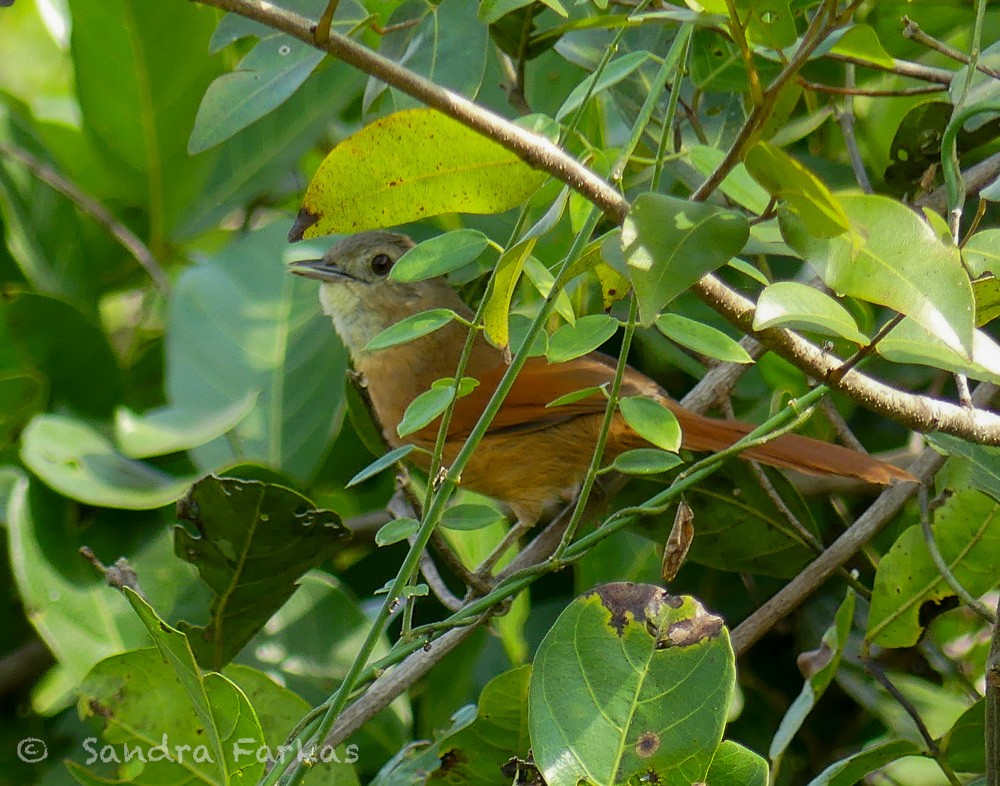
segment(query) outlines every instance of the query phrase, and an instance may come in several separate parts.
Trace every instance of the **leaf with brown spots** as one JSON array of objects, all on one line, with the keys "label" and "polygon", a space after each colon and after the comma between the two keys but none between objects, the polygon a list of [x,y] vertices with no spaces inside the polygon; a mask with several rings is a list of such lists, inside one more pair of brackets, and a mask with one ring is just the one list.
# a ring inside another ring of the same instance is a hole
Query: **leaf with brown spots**
[{"label": "leaf with brown spots", "polygon": [[579,782],[618,784],[634,779],[666,786],[687,786],[705,779],[721,740],[735,679],[734,656],[723,620],[689,596],[673,596],[653,585],[620,582],[602,585],[574,601],[558,618],[536,652],[529,695],[529,722],[534,759],[547,785],[574,786]]}]

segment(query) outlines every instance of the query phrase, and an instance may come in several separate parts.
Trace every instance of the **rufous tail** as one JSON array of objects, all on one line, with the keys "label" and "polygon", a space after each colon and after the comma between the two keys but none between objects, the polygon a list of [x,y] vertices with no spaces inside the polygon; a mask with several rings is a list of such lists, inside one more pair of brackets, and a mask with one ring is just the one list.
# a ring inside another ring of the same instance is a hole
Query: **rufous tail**
[{"label": "rufous tail", "polygon": [[[751,448],[741,453],[742,458],[752,459],[771,466],[790,469],[813,475],[835,475],[860,479],[874,484],[889,485],[893,480],[916,481],[915,477],[905,470],[852,449],[793,434],[785,434],[759,447]],[[663,400],[679,420],[682,431],[682,447],[695,451],[718,451],[729,447],[756,427],[739,421],[710,418],[692,412],[669,400]]]}]

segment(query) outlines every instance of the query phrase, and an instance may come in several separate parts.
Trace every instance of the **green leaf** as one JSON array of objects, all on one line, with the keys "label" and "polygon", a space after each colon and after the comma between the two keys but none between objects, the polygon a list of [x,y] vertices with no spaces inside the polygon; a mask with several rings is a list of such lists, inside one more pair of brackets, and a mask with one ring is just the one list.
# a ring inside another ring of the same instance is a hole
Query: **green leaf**
[{"label": "green leaf", "polygon": [[[299,588],[271,618],[266,626],[240,655],[240,661],[267,672],[315,706],[327,699],[332,688],[347,673],[370,627],[370,621],[356,598],[327,571],[314,570],[301,577]],[[408,697],[402,695],[363,727],[350,741],[357,744],[362,760],[358,763],[369,772],[375,763],[389,757],[412,736],[412,717]],[[385,635],[379,637],[373,655],[374,659],[383,658],[389,648]],[[342,772],[348,768],[338,766],[336,770]],[[231,673],[232,664],[224,672]]]},{"label": "green leaf", "polygon": [[615,335],[619,326],[619,321],[607,314],[595,314],[582,317],[573,324],[562,325],[549,339],[547,357],[550,363],[563,363],[595,350]]},{"label": "green leaf", "polygon": [[835,677],[852,625],[855,606],[854,590],[848,589],[846,597],[836,612],[833,624],[826,630],[817,649],[800,655],[797,661],[806,678],[802,691],[785,713],[771,743],[768,755],[773,762],[782,757],[795,735]]},{"label": "green leaf", "polygon": [[623,397],[619,402],[619,408],[628,425],[641,437],[661,449],[673,452],[679,451],[681,440],[681,428],[674,414],[663,404],[653,399],[641,396]]},{"label": "green leaf", "polygon": [[122,595],[107,586],[101,573],[80,556],[80,547],[87,545],[108,564],[127,552],[130,563],[141,575],[145,591],[163,608],[176,612],[181,598],[190,595],[191,575],[187,566],[173,558],[168,529],[161,514],[102,510],[85,512],[18,469],[0,516],[6,525],[11,569],[19,596],[37,633],[58,660],[59,679],[48,679],[37,685],[31,702],[36,713],[55,714],[73,700],[69,694],[98,661],[113,654],[149,643],[146,632]]},{"label": "green leaf", "polygon": [[874,744],[831,765],[810,782],[806,786],[854,786],[863,780],[865,776],[903,757],[923,754],[922,749],[909,740],[898,739]]},{"label": "green leaf", "polygon": [[199,480],[178,504],[177,517],[196,526],[197,536],[180,525],[174,529],[176,555],[194,565],[213,594],[207,625],[197,627],[183,621],[179,627],[188,637],[201,665],[217,670],[230,661],[297,588],[296,580],[305,572],[326,560],[349,535],[335,512],[315,509],[308,499],[290,489],[260,482],[210,476]]},{"label": "green leaf", "polygon": [[[555,277],[545,265],[532,255],[525,259],[524,274],[543,298],[547,298],[552,294],[555,283]],[[560,289],[555,294],[555,312],[571,325],[576,323],[576,315],[572,303],[565,289]]]},{"label": "green leaf", "polygon": [[[763,214],[770,201],[770,193],[753,179],[743,163],[739,161],[723,180],[719,187],[724,194],[739,205],[756,214]],[[692,165],[701,175],[707,177],[721,164],[726,155],[724,150],[704,145],[694,145],[688,151],[689,159]]]},{"label": "green leaf", "polygon": [[878,354],[894,363],[918,364],[947,370],[981,380],[1000,382],[1000,346],[983,331],[976,329],[973,335],[971,361],[952,349],[937,337],[932,335],[911,319],[905,319],[882,339],[876,347]]},{"label": "green leaf", "polygon": [[[277,682],[268,673],[243,665],[233,664],[224,669],[224,676],[240,689],[247,698],[259,720],[271,760],[278,761],[280,752],[279,746],[284,745],[290,733],[311,709],[308,702]],[[339,746],[333,751],[327,751],[325,763],[322,758],[311,766],[303,780],[304,786],[359,786],[359,780],[352,764],[360,760],[360,749],[371,754],[372,748],[354,743],[346,746]],[[289,761],[297,754],[293,748],[285,754],[284,760]],[[240,758],[244,758],[246,747],[241,745]],[[257,757],[257,749],[251,754]]]},{"label": "green leaf", "polygon": [[726,362],[743,363],[753,363],[753,359],[739,343],[721,331],[703,323],[675,314],[663,314],[655,319],[655,326],[669,339],[699,354]]},{"label": "green leaf", "polygon": [[409,250],[394,264],[390,273],[390,279],[403,282],[414,282],[443,275],[466,265],[478,258],[490,245],[489,238],[480,231],[473,229],[459,229],[425,240]]},{"label": "green leaf", "polygon": [[977,328],[982,327],[1000,316],[1000,280],[992,275],[987,275],[971,282],[976,304],[976,316],[975,323]]},{"label": "green leaf", "polygon": [[[187,635],[166,624],[140,595],[126,587],[123,592],[156,644],[162,658],[171,668],[198,720],[198,725],[205,734],[216,765],[225,783],[243,776],[250,782],[264,773],[263,763],[248,755],[246,762],[239,762],[236,744],[244,741],[264,744],[263,734],[256,716],[242,692],[226,678],[217,673],[202,674],[196,662]],[[88,702],[87,711],[96,714],[93,706]],[[119,682],[116,686],[119,693],[125,692]]]},{"label": "green leaf", "polygon": [[[190,778],[208,784],[252,783],[264,774],[264,763],[253,754],[265,743],[260,725],[247,697],[229,680],[220,674],[199,674],[183,636],[160,621],[150,609],[154,640],[163,647],[134,650],[110,657],[95,666],[81,687],[78,710],[81,717],[101,723],[104,743],[116,749],[121,762],[115,771],[120,780],[95,780],[100,783],[125,783],[148,786],[161,783],[188,782]],[[136,757],[126,762],[123,747],[143,751],[144,764]],[[251,755],[236,757],[235,750],[250,749]],[[146,604],[131,592],[138,609]],[[183,752],[176,751],[176,746],[188,746]]]},{"label": "green leaf", "polygon": [[401,518],[391,520],[384,525],[376,532],[375,539],[376,545],[382,547],[406,540],[418,531],[421,522],[414,518]]},{"label": "green leaf", "polygon": [[638,448],[621,453],[616,457],[611,465],[611,469],[625,474],[638,475],[659,474],[670,470],[683,463],[679,456],[675,453],[652,448]]},{"label": "green leaf", "polygon": [[977,489],[1000,501],[1000,448],[994,446],[978,445],[950,435],[936,433],[927,435],[928,440],[942,452],[967,459],[969,463],[969,482]]},{"label": "green leaf", "polygon": [[334,60],[313,73],[288,100],[206,154],[215,160],[196,201],[189,204],[177,233],[188,239],[212,228],[234,210],[243,208],[260,196],[282,191],[289,171],[295,169],[305,153],[327,143],[330,118],[340,116],[360,88],[364,77],[362,73],[340,60]]},{"label": "green leaf", "polygon": [[813,236],[823,238],[835,237],[846,232],[849,227],[848,217],[839,202],[821,180],[796,160],[776,146],[760,141],[747,154],[744,162],[749,172],[772,196],[786,201],[790,209],[796,213]]},{"label": "green leaf", "polygon": [[830,51],[837,54],[855,57],[889,68],[893,67],[894,61],[882,45],[875,30],[868,24],[854,24],[843,31],[836,43]]},{"label": "green leaf", "polygon": [[503,782],[501,768],[514,756],[524,756],[530,745],[528,733],[528,691],[531,667],[526,665],[502,673],[490,680],[483,688],[477,702],[475,717],[472,723],[443,736],[435,745],[438,755],[437,768],[430,773],[429,782],[445,776],[451,783],[487,784]]},{"label": "green leaf", "polygon": [[799,222],[786,210],[779,211],[783,236],[819,274],[825,283],[839,295],[848,295],[892,308],[912,318],[954,350],[967,356],[971,348],[974,329],[974,300],[970,283],[956,247],[942,244],[927,223],[904,204],[883,196],[845,194],[840,196],[840,203],[851,223],[852,233],[824,240],[808,236]]},{"label": "green leaf", "polygon": [[[136,0],[68,0],[73,22],[70,51],[73,57],[76,88],[84,128],[103,165],[102,190],[114,192],[118,203],[146,206],[153,247],[157,247],[177,223],[201,199],[201,187],[214,162],[214,156],[190,156],[185,146],[200,99],[211,81],[221,72],[222,56],[206,56],[217,17],[214,12],[181,3],[152,3]],[[181,37],[171,34],[183,29]]]},{"label": "green leaf", "polygon": [[438,308],[418,313],[405,318],[384,330],[376,336],[364,347],[364,351],[374,351],[388,348],[409,342],[419,337],[430,334],[453,321],[458,315],[450,309],[444,308]]},{"label": "green leaf", "polygon": [[241,237],[201,264],[186,268],[176,283],[169,306],[165,352],[165,385],[169,405],[180,410],[204,412],[228,408],[246,398],[247,391],[260,390],[255,408],[228,435],[192,450],[191,456],[201,472],[211,472],[245,460],[264,463],[303,483],[319,468],[340,425],[344,408],[344,382],[348,358],[327,317],[321,313],[315,283],[288,274],[279,262],[289,250],[281,226],[274,224]]},{"label": "green leaf", "polygon": [[[378,50],[380,54],[403,65],[410,71],[426,78],[437,85],[472,100],[476,98],[481,88],[488,59],[489,42],[488,28],[477,19],[477,4],[458,0],[444,0],[434,3],[411,0],[389,4],[393,9],[387,21],[385,34],[380,35]],[[362,106],[367,115],[377,106],[380,114],[396,109],[407,109],[421,105],[418,100],[372,76],[365,86]],[[376,104],[388,89],[389,100]]]},{"label": "green leaf", "polygon": [[[687,596],[673,597],[653,585],[619,583],[602,585],[570,603],[550,629],[536,652],[529,689],[529,723],[534,761],[550,786],[575,786],[581,781],[603,784],[620,784],[653,770],[661,784],[679,786],[704,781],[722,734],[735,683],[734,657],[722,619],[707,612],[697,600]],[[669,702],[658,700],[669,693]]]},{"label": "green leaf", "polygon": [[[46,377],[53,403],[66,405],[83,415],[95,418],[107,418],[122,396],[123,380],[115,355],[104,332],[90,319],[74,307],[60,300],[41,294],[22,292],[0,306],[0,322],[4,322],[14,349],[27,365]],[[0,337],[4,331],[0,324]]]},{"label": "green leaf", "polygon": [[534,247],[536,239],[528,239],[517,244],[505,251],[498,261],[487,303],[483,308],[483,325],[486,336],[497,347],[503,349],[510,345],[510,305],[513,293],[527,259]]},{"label": "green leaf", "polygon": [[[783,578],[792,578],[815,557],[814,551],[803,543],[801,536],[788,525],[787,514],[772,500],[773,492],[765,491],[746,462],[735,460],[725,466],[725,478],[720,475],[701,483],[684,497],[695,513],[697,535],[688,554],[688,561],[725,571],[740,571]],[[809,508],[791,484],[780,472],[765,470],[773,487],[803,525],[818,538],[819,530]]]},{"label": "green leaf", "polygon": [[95,506],[136,510],[154,509],[172,503],[182,495],[194,478],[175,477],[147,464],[127,458],[116,451],[110,441],[84,423],[65,416],[44,414],[34,417],[22,435],[21,460],[48,485],[66,496]]},{"label": "green leaf", "polygon": [[706,781],[713,786],[768,786],[768,768],[766,760],[754,752],[732,741],[726,740],[720,744],[713,759]]},{"label": "green leaf", "polygon": [[405,445],[392,450],[374,461],[351,478],[346,485],[350,488],[380,473],[405,457],[411,452],[418,449],[413,445]]},{"label": "green leaf", "polygon": [[396,427],[397,433],[400,437],[404,437],[425,427],[438,418],[445,410],[455,397],[455,391],[453,385],[443,387],[433,387],[417,396],[408,406],[404,413],[402,421]]},{"label": "green leaf", "polygon": [[770,284],[759,296],[753,323],[753,330],[762,330],[772,327],[783,327],[795,330],[804,330],[846,339],[864,347],[870,341],[859,329],[854,318],[846,308],[824,292],[797,282],[788,281]]},{"label": "green leaf", "polygon": [[188,152],[192,155],[202,152],[224,141],[283,103],[295,92],[324,58],[325,52],[284,34],[265,37],[246,55],[233,72],[219,76],[209,85],[202,98],[188,144]]},{"label": "green leaf", "polygon": [[724,265],[743,248],[749,236],[748,222],[741,214],[704,203],[696,203],[660,194],[646,193],[636,198],[622,228],[622,247],[629,275],[635,288],[642,323],[649,325],[664,306],[704,275]]},{"label": "green leaf", "polygon": [[942,739],[941,747],[946,760],[956,772],[983,772],[986,768],[985,756],[986,748],[985,700],[979,700],[967,709]]},{"label": "green leaf", "polygon": [[650,58],[651,54],[645,51],[633,51],[609,62],[600,75],[592,74],[579,83],[565,100],[555,116],[557,121],[561,121],[574,111],[580,107],[589,91],[592,97],[622,81],[634,72]]},{"label": "green leaf", "polygon": [[[906,529],[879,563],[876,574],[866,636],[866,640],[884,647],[903,647],[915,645],[923,631],[920,616],[921,606],[928,602],[938,603],[944,598],[953,596],[954,592],[941,576],[930,555],[919,524]],[[942,557],[956,579],[975,597],[996,587],[1000,580],[995,571],[996,554],[1000,552],[1000,503],[971,487],[968,478],[969,467],[949,465],[953,469],[938,477],[939,491],[947,485],[952,491],[943,504],[935,509],[932,531]]]},{"label": "green leaf", "polygon": [[594,395],[604,395],[606,389],[602,386],[593,386],[568,393],[558,397],[544,406],[547,408],[558,407],[574,403]]},{"label": "green leaf", "polygon": [[754,0],[749,3],[750,9],[748,17],[745,21],[747,38],[751,42],[780,51],[796,42],[797,36],[795,22],[787,0]]},{"label": "green leaf", "polygon": [[243,420],[255,406],[258,393],[250,392],[241,400],[214,412],[197,412],[171,407],[163,407],[139,415],[125,407],[117,407],[115,414],[115,439],[122,452],[130,458],[143,458],[163,455],[203,445],[227,433]]},{"label": "green leaf", "polygon": [[452,506],[445,510],[441,520],[441,526],[447,529],[467,531],[481,529],[506,520],[505,516],[493,506],[479,503],[465,503]]},{"label": "green leaf", "polygon": [[972,277],[977,278],[987,273],[1000,274],[1000,229],[986,229],[977,232],[967,239],[961,250],[962,257]]},{"label": "green leaf", "polygon": [[317,169],[306,193],[303,207],[290,239],[311,238],[337,232],[351,232],[396,225],[449,212],[488,214],[504,212],[525,202],[543,182],[545,174],[532,168],[498,144],[432,109],[413,109],[380,118],[337,145]]},{"label": "green leaf", "polygon": [[45,387],[43,379],[32,373],[14,373],[0,374],[0,446],[15,439],[27,420],[36,412],[44,408],[45,402]]}]

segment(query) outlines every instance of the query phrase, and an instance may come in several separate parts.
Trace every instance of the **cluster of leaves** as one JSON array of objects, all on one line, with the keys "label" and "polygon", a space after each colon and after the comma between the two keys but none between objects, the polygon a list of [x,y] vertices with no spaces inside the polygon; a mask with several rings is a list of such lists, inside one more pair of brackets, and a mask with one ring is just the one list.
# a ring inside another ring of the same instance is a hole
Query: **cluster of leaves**
[{"label": "cluster of leaves", "polygon": [[[33,53],[0,79],[0,214],[5,242],[0,249],[0,517],[7,531],[9,594],[15,608],[3,647],[45,675],[28,687],[31,713],[12,713],[0,729],[4,749],[29,735],[47,739],[53,757],[44,765],[15,761],[16,783],[60,781],[68,770],[78,783],[258,782],[290,733],[316,728],[309,715],[349,673],[370,625],[367,605],[424,525],[404,518],[348,542],[343,520],[383,509],[393,489],[386,470],[408,451],[386,454],[357,394],[344,385],[348,361],[308,282],[285,274],[283,262],[322,254],[322,235],[404,224],[419,243],[392,272],[401,281],[443,275],[483,303],[477,328],[514,356],[566,361],[627,336],[647,372],[678,391],[719,361],[749,366],[732,399],[740,415],[761,420],[809,389],[803,372],[772,354],[753,362],[724,321],[687,290],[712,271],[758,303],[753,328],[790,327],[866,360],[865,370],[913,391],[941,391],[952,373],[1000,383],[1000,348],[992,337],[1000,234],[987,228],[956,239],[940,213],[906,204],[956,167],[995,152],[994,80],[931,55],[898,33],[899,9],[964,49],[1000,29],[1000,15],[924,2],[871,4],[825,31],[799,73],[772,95],[762,92],[808,41],[807,24],[837,3],[736,0],[623,8],[603,2],[342,0],[332,27],[552,142],[620,186],[632,205],[621,227],[600,219],[593,205],[498,144],[284,32],[178,0],[69,0],[62,11],[23,2],[0,12]],[[570,570],[518,594],[507,614],[472,636],[306,776],[305,783],[520,782],[579,783],[850,784],[881,768],[901,783],[937,783],[983,772],[985,623],[965,607],[928,621],[954,601],[956,582],[975,598],[996,589],[1000,455],[955,438],[934,437],[935,448],[951,456],[936,479],[932,523],[908,509],[876,540],[853,581],[864,598],[832,581],[789,625],[751,650],[737,674],[727,627],[807,565],[859,498],[804,500],[789,482],[736,466],[687,490],[697,533],[671,597],[658,588],[664,519],[589,533]],[[679,464],[679,431],[667,410],[644,398],[616,403],[632,427],[657,447],[619,456],[612,468],[641,477],[612,506],[648,504]],[[440,519],[446,542],[468,566],[478,565],[504,536],[502,518],[492,503],[461,493]],[[833,97],[815,86],[845,84],[845,60],[868,93],[903,89],[897,59],[917,61],[951,86],[948,102],[914,95]],[[434,386],[414,402],[397,431],[407,435],[432,423],[472,382],[459,377]],[[375,339],[373,350],[407,342],[461,317],[439,308],[399,323]],[[710,200],[687,199],[722,163],[755,112],[762,120]],[[85,545],[104,563],[125,555],[139,582],[116,591],[78,552]],[[403,625],[443,617],[424,584],[408,585]],[[837,402],[880,448],[902,432]],[[878,194],[859,193],[844,141],[856,142]],[[410,637],[375,641],[376,666],[399,664]],[[323,0],[285,0],[282,7],[317,20]],[[289,248],[284,237],[302,205],[304,242]],[[851,109],[858,128],[846,138],[834,118]],[[823,438],[833,430],[816,417],[806,428]],[[619,301],[634,292],[637,326]]]}]

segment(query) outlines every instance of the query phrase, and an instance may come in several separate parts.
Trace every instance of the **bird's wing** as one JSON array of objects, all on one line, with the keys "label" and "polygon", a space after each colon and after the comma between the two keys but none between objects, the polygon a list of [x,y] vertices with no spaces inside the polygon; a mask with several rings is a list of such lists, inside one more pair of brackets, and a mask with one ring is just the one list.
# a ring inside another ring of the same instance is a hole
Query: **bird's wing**
[{"label": "bird's wing", "polygon": [[[615,374],[615,360],[600,353],[591,354],[563,363],[551,364],[543,357],[528,358],[488,430],[489,434],[526,433],[543,429],[586,415],[604,414],[608,398],[598,388],[611,384]],[[499,365],[478,376],[479,384],[470,394],[458,399],[448,431],[449,438],[454,439],[468,436],[493,394],[507,369],[507,365]],[[662,395],[655,383],[629,368],[623,380],[622,395]],[[554,407],[546,406],[568,394],[588,390],[592,391],[577,400]],[[438,421],[428,427],[436,433]]]}]

